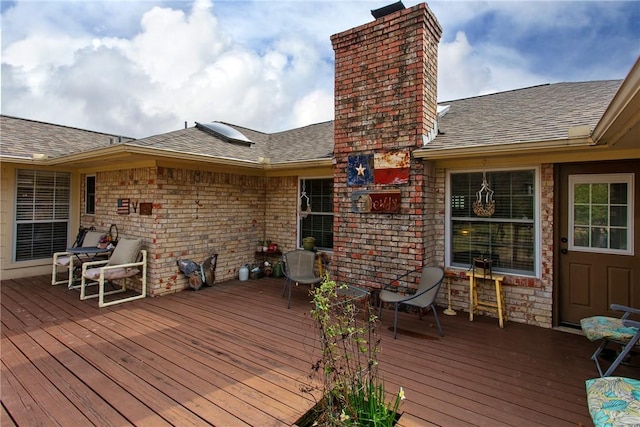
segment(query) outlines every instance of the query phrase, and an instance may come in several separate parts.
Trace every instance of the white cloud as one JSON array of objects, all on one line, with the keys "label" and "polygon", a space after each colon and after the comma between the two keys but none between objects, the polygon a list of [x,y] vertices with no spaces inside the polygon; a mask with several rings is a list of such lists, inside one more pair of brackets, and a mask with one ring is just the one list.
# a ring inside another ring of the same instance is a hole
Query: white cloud
[{"label": "white cloud", "polygon": [[[168,3],[158,0],[132,1],[21,1],[2,11],[2,113],[39,120],[138,137],[181,128],[185,122],[221,120],[267,132],[283,130],[333,118],[333,51],[329,36],[372,21],[369,10],[388,5],[388,0],[362,1],[180,1]],[[622,32],[624,18],[619,9],[629,2],[543,2],[446,2],[429,2],[444,31],[439,54],[439,99],[447,100],[548,82],[581,78],[617,78],[623,76],[632,62],[634,33]],[[603,33],[588,33],[568,42],[561,58],[546,57],[558,39],[540,39],[542,30],[571,34],[572,28],[601,28],[615,21],[616,27]],[[588,56],[598,48],[609,55],[606,61],[594,61]],[[592,22],[595,9],[605,22]],[[419,0],[406,0],[407,8]],[[544,64],[555,64],[553,73]],[[619,76],[610,74],[622,68]],[[582,65],[586,56],[589,66]]]},{"label": "white cloud", "polygon": [[[42,44],[39,35],[28,35],[7,45],[3,50],[3,85],[21,85],[5,92],[3,112],[24,117],[138,137],[180,128],[183,122],[222,120],[266,131],[280,130],[324,120],[332,113],[332,104],[323,102],[321,108],[312,109],[305,97],[316,93],[332,72],[331,65],[324,62],[321,55],[304,36],[273,39],[261,54],[236,43],[219,25],[210,1],[198,0],[188,12],[157,6],[140,16],[139,32],[130,39],[112,36],[51,38]],[[295,112],[303,108],[303,113],[292,113],[291,108],[300,99],[302,107],[293,107]],[[28,56],[19,54],[24,48],[30,48]]]},{"label": "white cloud", "polygon": [[317,90],[308,94],[294,104],[293,111],[293,123],[295,127],[299,127],[313,123],[333,120],[334,102],[333,92],[329,92],[321,90]]}]

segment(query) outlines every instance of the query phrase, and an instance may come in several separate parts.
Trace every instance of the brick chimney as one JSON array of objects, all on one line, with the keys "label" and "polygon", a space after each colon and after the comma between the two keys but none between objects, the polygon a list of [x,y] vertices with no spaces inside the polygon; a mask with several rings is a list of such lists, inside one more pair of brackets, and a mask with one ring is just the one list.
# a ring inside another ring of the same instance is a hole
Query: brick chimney
[{"label": "brick chimney", "polygon": [[[422,146],[422,137],[432,132],[437,112],[437,51],[442,29],[425,3],[407,9],[403,7],[372,22],[331,37],[335,55],[334,208],[334,252],[332,269],[340,282],[363,286],[378,287],[398,275],[432,262],[436,226],[433,220],[434,188],[432,167],[412,157],[412,151]],[[393,180],[378,177],[384,166],[389,167],[390,159]]]}]

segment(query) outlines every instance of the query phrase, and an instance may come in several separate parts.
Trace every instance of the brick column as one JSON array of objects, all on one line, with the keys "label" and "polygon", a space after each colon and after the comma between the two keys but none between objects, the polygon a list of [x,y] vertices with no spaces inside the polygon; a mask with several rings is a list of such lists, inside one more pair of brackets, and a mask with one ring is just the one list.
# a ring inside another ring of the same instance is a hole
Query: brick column
[{"label": "brick column", "polygon": [[[411,8],[396,12],[359,27],[334,35],[331,39],[335,53],[335,114],[334,153],[336,161],[334,169],[334,270],[339,281],[364,286],[377,287],[399,274],[423,265],[428,254],[424,243],[433,237],[434,226],[424,210],[435,201],[427,190],[434,188],[432,180],[433,169],[410,156],[409,182],[401,184],[384,185],[373,182],[356,186],[347,184],[348,156],[382,153],[411,152],[422,145],[422,136],[429,133],[436,118],[437,100],[437,49],[442,29],[426,4],[419,4]],[[400,210],[396,213],[352,213],[351,198],[353,191],[376,191],[392,189],[400,191]]]}]

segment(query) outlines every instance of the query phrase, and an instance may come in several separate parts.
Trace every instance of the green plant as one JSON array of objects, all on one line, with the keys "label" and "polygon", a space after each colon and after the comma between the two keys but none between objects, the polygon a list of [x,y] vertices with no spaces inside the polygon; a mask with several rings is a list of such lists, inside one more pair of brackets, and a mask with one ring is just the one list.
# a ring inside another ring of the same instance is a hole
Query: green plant
[{"label": "green plant", "polygon": [[321,284],[311,291],[313,306],[311,314],[317,326],[322,353],[320,358],[312,367],[312,374],[322,375],[323,393],[326,401],[314,425],[335,426],[368,426],[375,427],[392,426],[396,423],[400,403],[405,398],[402,387],[390,404],[385,401],[386,393],[383,381],[379,378],[377,357],[380,341],[376,334],[377,318],[366,305],[364,318],[353,300],[340,294],[340,289],[347,288],[325,276]]}]

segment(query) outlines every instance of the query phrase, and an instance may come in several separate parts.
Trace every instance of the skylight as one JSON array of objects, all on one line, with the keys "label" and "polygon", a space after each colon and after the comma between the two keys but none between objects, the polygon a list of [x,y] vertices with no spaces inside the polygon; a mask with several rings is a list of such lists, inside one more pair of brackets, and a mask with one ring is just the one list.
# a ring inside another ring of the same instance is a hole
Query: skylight
[{"label": "skylight", "polygon": [[196,127],[224,140],[224,141],[232,143],[237,143],[249,146],[254,143],[242,133],[234,128],[221,122],[201,123],[196,122]]}]

